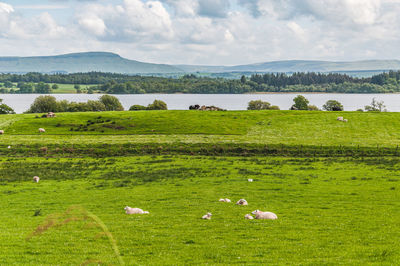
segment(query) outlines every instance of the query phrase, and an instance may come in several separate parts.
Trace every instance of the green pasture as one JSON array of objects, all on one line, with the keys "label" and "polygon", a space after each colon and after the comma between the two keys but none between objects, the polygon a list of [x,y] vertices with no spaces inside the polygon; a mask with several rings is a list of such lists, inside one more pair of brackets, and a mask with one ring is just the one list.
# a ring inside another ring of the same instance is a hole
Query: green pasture
[{"label": "green pasture", "polygon": [[[399,200],[400,158],[342,159],[322,158],[306,159],[249,157],[148,156],[95,159],[91,158],[53,158],[0,158],[0,207],[0,233],[1,264],[36,265],[94,264],[118,265],[118,257],[103,230],[86,212],[90,212],[100,218],[116,242],[122,260],[128,265],[191,265],[200,264],[223,265],[229,264],[292,265],[333,265],[340,264],[363,265],[395,265],[400,259],[400,205]],[[275,212],[279,217],[277,221],[259,220],[245,220],[244,215],[256,209]],[[150,211],[149,215],[125,215],[123,208],[127,205]],[[233,203],[219,203],[218,198],[227,197],[234,201],[245,197],[250,206],[238,206]],[[199,219],[208,211],[214,215],[210,221]],[[41,176],[38,184],[31,182],[34,175]],[[247,178],[253,178],[255,182],[248,182]]]},{"label": "green pasture", "polygon": [[[400,113],[352,112],[289,111],[239,111],[217,112],[185,111],[127,111],[123,112],[73,113],[59,113],[56,118],[39,118],[42,114],[28,114],[12,116],[0,116],[0,124],[6,133],[0,137],[3,141],[11,144],[36,142],[43,143],[136,143],[169,143],[173,142],[196,143],[250,143],[295,145],[350,146],[367,146],[395,147],[400,144]],[[343,116],[348,119],[348,123],[340,122],[335,119],[339,116]],[[47,132],[39,136],[38,128],[44,128]]]}]

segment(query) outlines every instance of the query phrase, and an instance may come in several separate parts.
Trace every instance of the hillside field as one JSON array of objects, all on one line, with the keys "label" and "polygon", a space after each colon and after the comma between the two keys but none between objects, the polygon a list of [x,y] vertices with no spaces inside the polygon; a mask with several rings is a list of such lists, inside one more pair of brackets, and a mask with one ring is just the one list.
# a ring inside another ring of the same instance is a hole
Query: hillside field
[{"label": "hillside field", "polygon": [[[226,265],[230,264],[249,265],[394,265],[400,261],[400,201],[400,159],[397,155],[397,146],[400,141],[400,113],[269,111],[203,112],[199,111],[127,111],[121,112],[78,113],[59,113],[56,118],[39,118],[42,114],[0,115],[0,128],[6,132],[0,136],[0,247],[0,264],[31,265]],[[278,220],[245,220],[243,216],[257,209],[278,214]],[[124,206],[137,207],[149,211],[149,215],[126,215]],[[247,207],[233,204],[242,197],[250,203]],[[200,219],[207,211],[212,213],[212,220]],[[337,116],[345,116],[349,123],[336,121]],[[232,203],[219,202],[219,198],[230,198]],[[40,183],[32,183],[33,176],[40,176]],[[45,134],[38,134],[38,128],[46,128]]]}]

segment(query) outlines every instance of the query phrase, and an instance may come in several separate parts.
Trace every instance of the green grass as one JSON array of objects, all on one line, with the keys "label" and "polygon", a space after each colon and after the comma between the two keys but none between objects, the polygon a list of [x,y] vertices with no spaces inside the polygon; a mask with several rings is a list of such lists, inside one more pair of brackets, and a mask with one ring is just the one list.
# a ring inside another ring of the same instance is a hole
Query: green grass
[{"label": "green grass", "polygon": [[[56,90],[52,90],[52,93],[65,94],[74,94],[76,93],[76,89],[74,88],[75,84],[56,84],[58,85],[58,89]],[[88,88],[94,85],[80,85],[81,90]],[[54,83],[49,83],[51,87]]]},{"label": "green grass", "polygon": [[[270,144],[299,145],[345,146],[382,147],[395,147],[400,144],[400,113],[327,112],[279,111],[239,111],[217,112],[179,111],[146,111],[126,112],[77,113],[59,114],[53,119],[35,118],[35,114],[26,115],[8,116],[16,121],[5,127],[6,134],[1,137],[4,142],[9,143],[85,143],[171,143],[175,142],[192,143],[247,143]],[[349,120],[348,124],[336,121],[337,116],[343,116]],[[37,137],[39,127],[46,129],[46,134]],[[6,121],[7,117],[0,116],[0,121]],[[29,137],[18,135],[30,135]]]},{"label": "green grass", "polygon": [[[278,264],[305,265],[326,264],[330,265],[343,264],[362,265],[366,264],[393,265],[400,261],[399,230],[400,223],[399,182],[400,159],[396,158],[372,158],[363,160],[347,159],[318,159],[214,157],[182,156],[140,156],[134,157],[94,159],[89,158],[81,159],[21,158],[0,160],[0,204],[2,211],[0,215],[0,243],[2,264],[79,264],[89,261],[107,264],[118,264],[118,259],[102,229],[84,214],[89,211],[98,216],[112,235],[126,264],[161,265],[216,264]],[[256,209],[276,212],[279,218],[275,221],[245,220],[244,215]],[[127,216],[122,209],[127,205],[151,211],[149,215],[137,216]],[[249,207],[217,202],[220,197],[227,197],[233,200],[248,199]],[[29,238],[39,225],[44,225],[50,214],[55,222],[50,228]],[[204,221],[199,218],[207,212],[213,212],[212,220]],[[37,184],[32,182],[33,175],[40,175],[41,181]],[[66,215],[65,210],[77,205],[85,209],[76,208]],[[254,178],[254,183],[247,182],[247,178]]]}]

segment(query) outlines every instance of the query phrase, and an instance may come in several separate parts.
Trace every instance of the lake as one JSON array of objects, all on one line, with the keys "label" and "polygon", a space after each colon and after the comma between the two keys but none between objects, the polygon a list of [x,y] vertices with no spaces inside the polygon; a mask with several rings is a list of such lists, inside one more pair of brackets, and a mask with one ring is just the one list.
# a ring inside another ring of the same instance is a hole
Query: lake
[{"label": "lake", "polygon": [[[248,102],[252,100],[261,100],[270,102],[273,105],[277,105],[283,110],[288,110],[293,103],[293,99],[297,94],[278,93],[274,94],[153,94],[115,95],[121,102],[125,109],[129,109],[131,105],[137,104],[146,106],[156,99],[166,102],[169,110],[187,110],[189,106],[194,104],[205,105],[214,105],[229,110],[246,110]],[[400,94],[337,94],[303,93],[297,93],[305,96],[312,104],[320,108],[328,100],[337,100],[342,103],[346,111],[353,111],[370,104],[373,98],[384,102],[388,111],[396,112],[400,112]],[[37,94],[1,94],[0,99],[4,100],[3,102],[10,106],[18,113],[25,112],[39,95]],[[59,100],[64,100],[80,102],[84,102],[88,100],[97,100],[102,94],[51,94]]]}]

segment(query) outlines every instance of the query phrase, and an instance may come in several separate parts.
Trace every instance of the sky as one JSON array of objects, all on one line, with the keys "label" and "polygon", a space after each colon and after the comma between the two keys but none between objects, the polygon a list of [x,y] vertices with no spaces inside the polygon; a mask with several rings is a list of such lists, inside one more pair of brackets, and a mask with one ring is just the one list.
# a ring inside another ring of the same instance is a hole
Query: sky
[{"label": "sky", "polygon": [[0,0],[0,56],[26,56],[53,55],[78,52],[97,51],[114,52],[126,58],[145,62],[175,64],[223,65],[233,65],[282,60],[318,60],[345,61],[379,59],[400,59],[400,0],[157,0],[151,1],[141,0]]}]

